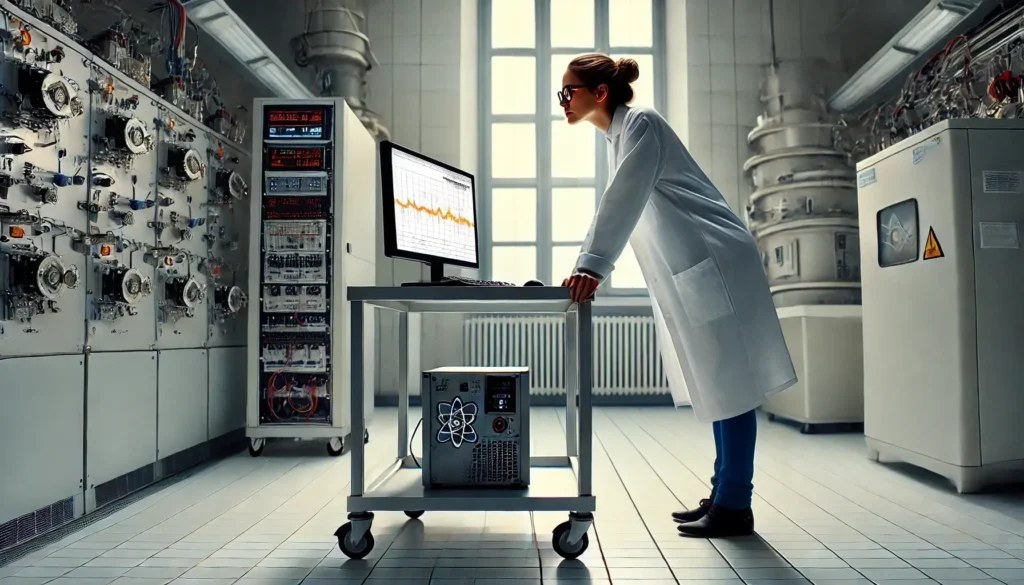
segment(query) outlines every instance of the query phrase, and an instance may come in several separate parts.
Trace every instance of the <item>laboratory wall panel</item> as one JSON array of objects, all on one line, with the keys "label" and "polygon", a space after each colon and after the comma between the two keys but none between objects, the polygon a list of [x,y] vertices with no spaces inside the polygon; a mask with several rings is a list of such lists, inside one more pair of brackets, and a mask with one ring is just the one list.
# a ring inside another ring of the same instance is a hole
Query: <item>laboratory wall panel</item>
[{"label": "laboratory wall panel", "polygon": [[97,60],[92,63],[88,83],[100,89],[92,104],[89,138],[92,148],[89,166],[91,177],[85,208],[77,212],[87,217],[89,238],[81,251],[89,261],[84,281],[88,304],[87,341],[92,352],[151,349],[155,340],[156,307],[153,290],[156,267],[155,257],[148,253],[157,243],[153,225],[157,211],[157,161],[156,147],[158,110],[156,101],[147,96],[137,83],[107,64]]},{"label": "laboratory wall panel", "polygon": [[155,286],[158,318],[156,349],[188,348],[203,347],[208,337],[210,295],[206,216],[208,184],[205,178],[209,165],[211,142],[206,130],[192,124],[169,109],[161,107],[159,111],[157,155],[158,159],[156,216],[153,222],[156,244],[150,255],[157,267]]},{"label": "laboratory wall panel", "polygon": [[88,372],[86,392],[86,488],[90,489],[155,462],[157,446],[157,352],[133,352],[93,353],[87,357]]},{"label": "laboratory wall panel", "polygon": [[85,361],[83,356],[71,355],[4,359],[0,361],[0,509],[0,529],[6,523],[31,512],[69,498],[81,499],[83,488],[83,464],[82,451],[84,432],[85,382]]},{"label": "laboratory wall panel", "polygon": [[212,440],[244,427],[246,421],[245,402],[246,378],[244,374],[246,366],[246,347],[230,347],[228,348],[210,348],[209,355],[208,439]]},{"label": "laboratory wall panel", "polygon": [[[85,287],[79,285],[86,261],[78,249],[86,239],[88,223],[82,208],[89,192],[89,141],[91,112],[86,84],[90,76],[89,57],[47,35],[43,30],[32,30],[33,52],[7,50],[0,73],[4,89],[21,93],[23,107],[13,107],[15,100],[5,98],[0,106],[5,119],[0,156],[0,221],[3,231],[0,243],[0,291],[12,291],[0,306],[0,356],[82,353],[84,344]],[[54,59],[62,55],[58,74],[38,62],[38,54]],[[61,101],[53,101],[52,95],[62,95]]]},{"label": "laboratory wall panel", "polygon": [[205,209],[207,254],[205,270],[209,279],[211,305],[208,313],[210,322],[207,346],[214,347],[243,346],[246,342],[248,295],[246,288],[248,280],[249,222],[250,212],[248,179],[251,175],[251,159],[231,144],[211,136],[213,151],[207,176],[209,193]]},{"label": "laboratory wall panel", "polygon": [[163,459],[207,441],[208,417],[208,352],[202,349],[162,350],[158,355],[157,459]]}]

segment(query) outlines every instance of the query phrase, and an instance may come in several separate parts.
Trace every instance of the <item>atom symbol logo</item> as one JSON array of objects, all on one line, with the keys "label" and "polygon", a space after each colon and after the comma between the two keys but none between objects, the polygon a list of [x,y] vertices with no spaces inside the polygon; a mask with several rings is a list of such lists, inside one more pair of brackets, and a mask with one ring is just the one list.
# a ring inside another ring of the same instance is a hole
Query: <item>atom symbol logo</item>
[{"label": "atom symbol logo", "polygon": [[438,419],[441,425],[437,435],[437,443],[451,442],[455,448],[460,448],[463,443],[476,443],[478,436],[472,425],[477,417],[478,411],[476,403],[463,403],[460,397],[456,397],[449,403],[442,402],[438,404]]}]

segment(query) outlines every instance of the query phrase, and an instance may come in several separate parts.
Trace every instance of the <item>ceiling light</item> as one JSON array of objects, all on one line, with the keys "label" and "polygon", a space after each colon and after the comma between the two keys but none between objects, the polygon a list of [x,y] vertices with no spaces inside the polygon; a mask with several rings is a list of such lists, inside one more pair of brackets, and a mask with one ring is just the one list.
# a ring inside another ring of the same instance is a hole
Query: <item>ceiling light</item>
[{"label": "ceiling light", "polygon": [[888,87],[891,82],[907,73],[908,68],[921,60],[954,34],[957,29],[963,30],[981,20],[987,11],[980,9],[992,4],[996,0],[932,0],[921,12],[890,41],[864,66],[847,81],[829,100],[829,108],[838,112],[850,112],[861,106],[869,99]]},{"label": "ceiling light", "polygon": [[316,96],[300,81],[223,0],[183,0],[183,5],[190,20],[225,48],[231,55],[252,72],[254,76],[275,93],[275,97],[292,98],[311,98]]}]

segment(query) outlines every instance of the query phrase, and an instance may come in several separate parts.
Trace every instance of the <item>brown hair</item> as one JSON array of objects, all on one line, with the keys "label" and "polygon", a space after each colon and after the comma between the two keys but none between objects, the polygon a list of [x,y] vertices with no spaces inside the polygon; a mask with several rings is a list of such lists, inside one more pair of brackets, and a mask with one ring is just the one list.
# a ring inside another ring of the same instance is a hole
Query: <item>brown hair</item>
[{"label": "brown hair", "polygon": [[577,56],[570,62],[568,69],[586,85],[593,89],[601,85],[606,85],[609,92],[609,101],[612,108],[624,104],[628,104],[633,100],[634,94],[631,84],[639,78],[639,67],[635,60],[628,58],[622,58],[615,61],[606,55],[598,53],[591,53]]}]

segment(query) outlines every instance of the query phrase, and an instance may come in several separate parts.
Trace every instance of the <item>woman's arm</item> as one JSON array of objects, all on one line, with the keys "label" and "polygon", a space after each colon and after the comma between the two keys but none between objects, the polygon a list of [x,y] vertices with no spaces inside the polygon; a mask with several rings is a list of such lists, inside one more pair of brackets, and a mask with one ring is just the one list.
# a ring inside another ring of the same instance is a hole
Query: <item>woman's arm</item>
[{"label": "woman's arm", "polygon": [[622,253],[664,169],[660,142],[655,129],[649,120],[639,115],[625,131],[624,149],[626,153],[602,196],[576,265],[576,271],[603,280],[614,270],[614,263]]}]

